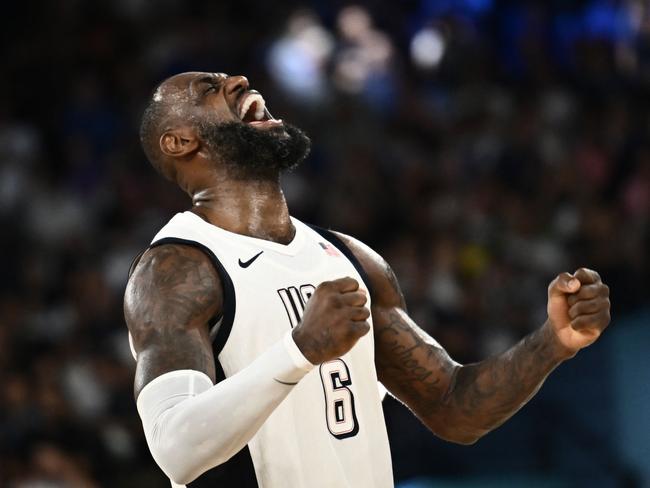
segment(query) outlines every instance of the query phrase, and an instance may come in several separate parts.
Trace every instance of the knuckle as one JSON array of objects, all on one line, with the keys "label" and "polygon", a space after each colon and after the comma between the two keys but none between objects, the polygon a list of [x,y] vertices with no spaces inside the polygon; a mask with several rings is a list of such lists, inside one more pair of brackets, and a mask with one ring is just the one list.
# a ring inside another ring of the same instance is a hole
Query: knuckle
[{"label": "knuckle", "polygon": [[332,288],[333,284],[331,281],[323,281],[317,286],[316,291],[323,290],[327,290]]},{"label": "knuckle", "polygon": [[570,278],[571,280],[571,275],[567,272],[563,272],[559,274],[549,283],[548,290],[550,292],[554,289],[558,287],[561,283],[567,282]]},{"label": "knuckle", "polygon": [[365,321],[358,321],[351,323],[353,324],[351,328],[352,334],[352,335],[356,337],[360,337],[364,335],[368,332],[370,328],[369,324]]},{"label": "knuckle", "polygon": [[351,320],[349,320],[345,328],[344,332],[344,336],[347,340],[352,339],[356,337],[358,333],[358,328],[355,322]]},{"label": "knuckle", "polygon": [[347,288],[347,286],[352,287],[357,287],[358,289],[358,283],[354,278],[347,276],[340,279],[341,284],[344,284]]}]

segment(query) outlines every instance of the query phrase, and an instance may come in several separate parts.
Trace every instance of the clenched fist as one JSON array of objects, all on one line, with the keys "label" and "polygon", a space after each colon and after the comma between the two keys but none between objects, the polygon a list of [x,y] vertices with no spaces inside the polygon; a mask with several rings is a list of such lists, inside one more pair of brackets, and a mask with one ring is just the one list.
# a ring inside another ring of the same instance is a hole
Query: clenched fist
[{"label": "clenched fist", "polygon": [[560,274],[549,284],[547,309],[548,315],[548,324],[563,347],[567,349],[568,355],[573,355],[579,350],[593,343],[608,325],[610,321],[610,311],[609,288],[603,283],[597,272],[584,268],[580,268],[574,274],[564,273]]},{"label": "clenched fist", "polygon": [[370,317],[370,312],[366,306],[367,298],[365,291],[359,289],[359,283],[352,278],[348,277],[321,283],[317,288],[307,303],[301,323],[293,330],[292,335],[296,344],[306,358],[313,364],[318,364],[335,359],[343,355],[351,349],[361,337],[369,331],[370,327],[366,320]]}]

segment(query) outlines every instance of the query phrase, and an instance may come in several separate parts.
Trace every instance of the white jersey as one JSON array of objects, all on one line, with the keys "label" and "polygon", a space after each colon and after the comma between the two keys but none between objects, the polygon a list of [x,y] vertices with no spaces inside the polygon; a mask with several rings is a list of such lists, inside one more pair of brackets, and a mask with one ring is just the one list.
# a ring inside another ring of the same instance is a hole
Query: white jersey
[{"label": "white jersey", "polygon": [[[244,449],[228,462],[206,473],[187,487],[254,486],[269,488],[327,487],[332,488],[393,487],[390,453],[374,361],[374,345],[372,330],[341,358],[320,365],[307,374],[270,416]],[[211,331],[215,357],[226,378],[243,369],[280,339],[286,331],[299,323],[307,301],[321,282],[351,276],[368,292],[365,274],[354,257],[340,240],[328,231],[314,229],[292,218],[296,231],[294,239],[286,245],[233,233],[208,223],[192,212],[183,212],[174,216],[152,241],[152,247],[168,243],[182,243],[199,247],[211,258],[220,276],[224,291],[223,314]]]}]

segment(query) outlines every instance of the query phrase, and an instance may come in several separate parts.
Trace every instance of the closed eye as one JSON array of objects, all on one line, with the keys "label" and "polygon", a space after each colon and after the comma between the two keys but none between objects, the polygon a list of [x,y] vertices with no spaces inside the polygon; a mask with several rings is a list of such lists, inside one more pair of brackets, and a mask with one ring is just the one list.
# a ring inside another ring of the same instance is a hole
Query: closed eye
[{"label": "closed eye", "polygon": [[200,103],[201,100],[208,95],[213,92],[215,93],[219,91],[223,85],[225,78],[217,77],[211,75],[209,76],[205,76],[197,80],[194,84],[194,88],[196,95],[196,103]]}]

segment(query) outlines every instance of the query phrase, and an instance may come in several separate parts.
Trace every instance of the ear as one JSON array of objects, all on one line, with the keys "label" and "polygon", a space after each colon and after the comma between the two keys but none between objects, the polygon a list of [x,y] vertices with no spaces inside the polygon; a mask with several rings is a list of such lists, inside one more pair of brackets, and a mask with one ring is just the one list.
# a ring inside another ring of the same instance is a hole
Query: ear
[{"label": "ear", "polygon": [[182,158],[196,151],[199,147],[199,141],[194,132],[194,131],[186,127],[165,131],[161,136],[159,142],[160,148],[163,154],[170,157],[177,158]]}]

